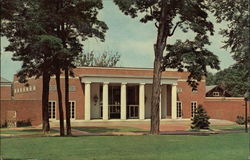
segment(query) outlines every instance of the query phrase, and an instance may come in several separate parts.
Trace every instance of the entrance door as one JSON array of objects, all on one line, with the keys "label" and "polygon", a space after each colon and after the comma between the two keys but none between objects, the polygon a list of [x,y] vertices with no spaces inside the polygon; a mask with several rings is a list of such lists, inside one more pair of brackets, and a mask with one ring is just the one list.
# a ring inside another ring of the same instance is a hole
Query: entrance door
[{"label": "entrance door", "polygon": [[139,87],[138,85],[136,86],[128,86],[127,89],[127,117],[131,119],[134,119],[139,118]]},{"label": "entrance door", "polygon": [[108,95],[109,101],[109,118],[112,119],[120,119],[120,96],[121,98],[120,93],[121,93],[120,86],[109,86],[109,93],[108,91],[109,97]]}]

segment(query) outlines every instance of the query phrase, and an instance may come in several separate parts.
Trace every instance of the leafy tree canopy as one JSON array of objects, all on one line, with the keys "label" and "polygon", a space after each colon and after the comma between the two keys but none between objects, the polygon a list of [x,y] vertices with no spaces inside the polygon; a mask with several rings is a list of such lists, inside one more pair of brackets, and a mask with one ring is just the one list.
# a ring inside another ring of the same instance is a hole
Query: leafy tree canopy
[{"label": "leafy tree canopy", "polygon": [[217,18],[217,22],[227,22],[227,28],[221,30],[220,34],[224,36],[226,39],[224,42],[225,45],[222,48],[229,49],[233,57],[237,64],[235,65],[240,69],[238,70],[243,70],[245,72],[242,77],[246,81],[248,81],[248,87],[250,87],[250,50],[249,46],[250,46],[249,40],[250,30],[250,26],[249,19],[250,21],[249,8],[249,1],[247,0],[236,0],[216,1],[210,0],[210,4],[212,11],[216,17]]},{"label": "leafy tree canopy", "polygon": [[215,74],[209,74],[207,78],[208,78],[209,81],[208,81],[207,85],[222,85],[226,90],[229,93],[233,96],[237,96],[236,97],[240,96],[244,96],[245,93],[247,89],[248,82],[243,79],[245,72],[244,70],[241,70],[233,66],[218,72]]},{"label": "leafy tree canopy", "polygon": [[[165,70],[165,68],[176,68],[180,71],[186,70],[190,72],[188,79],[188,83],[194,88],[198,85],[197,80],[200,81],[205,74],[206,77],[207,71],[207,65],[214,69],[219,69],[219,62],[217,57],[213,53],[206,49],[206,46],[211,44],[210,43],[208,38],[208,34],[213,35],[214,32],[213,25],[208,19],[208,13],[209,9],[207,0],[165,0],[167,1],[159,0],[131,0],[127,1],[119,0],[114,0],[115,4],[117,4],[122,12],[126,15],[128,15],[134,18],[140,14],[144,15],[140,19],[141,23],[146,23],[150,21],[153,21],[158,29],[158,37],[159,33],[164,34],[165,39],[162,41],[165,42],[166,51],[162,57],[162,70]],[[175,44],[171,45],[166,43],[167,41],[167,37],[173,36],[177,28],[181,29],[184,32],[192,31],[196,34],[194,40],[177,40]],[[163,10],[165,15],[164,19],[160,18]],[[163,29],[164,31],[160,33],[159,29]],[[163,25],[165,27],[160,27]]]},{"label": "leafy tree canopy", "polygon": [[95,55],[93,51],[84,54],[80,54],[79,58],[77,59],[76,64],[78,66],[91,66],[108,67],[115,67],[119,61],[120,60],[120,56],[117,51],[115,54],[105,52],[98,56]]}]

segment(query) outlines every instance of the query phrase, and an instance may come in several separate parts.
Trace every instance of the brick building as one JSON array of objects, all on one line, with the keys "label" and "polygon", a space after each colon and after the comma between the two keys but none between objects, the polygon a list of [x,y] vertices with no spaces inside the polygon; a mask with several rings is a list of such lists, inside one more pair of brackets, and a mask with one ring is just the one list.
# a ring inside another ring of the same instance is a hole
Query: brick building
[{"label": "brick building", "polygon": [[[70,116],[73,121],[84,120],[89,121],[98,119],[106,121],[113,119],[119,119],[123,120],[134,119],[142,120],[150,118],[152,86],[153,69],[131,68],[112,68],[90,67],[80,67],[75,69],[74,68],[75,77],[71,77],[69,81],[69,86]],[[186,81],[189,74],[188,72],[166,71],[162,73],[160,105],[160,119],[190,119],[193,115],[194,111],[198,104],[202,104],[209,110],[211,118],[225,119],[234,121],[237,115],[244,113],[244,108],[241,109],[238,104],[240,104],[244,101],[240,100],[236,105],[231,107],[236,108],[235,118],[233,118],[234,115],[227,117],[223,117],[223,114],[219,115],[216,111],[219,105],[223,109],[227,109],[224,104],[211,102],[205,97],[206,93],[205,79],[202,80],[199,85],[197,90],[193,91]],[[36,79],[32,78],[28,80],[29,87],[18,82],[15,76],[12,86],[13,94],[11,102],[7,102],[1,99],[1,111],[1,115],[9,109],[16,110],[18,119],[30,119],[34,125],[41,123],[41,108],[42,86],[42,78]],[[49,116],[51,121],[56,121],[59,119],[58,104],[55,77],[52,77],[50,83],[49,106]],[[64,94],[64,78],[62,74],[61,79],[61,85],[62,91]],[[1,117],[2,122],[5,121]]]}]

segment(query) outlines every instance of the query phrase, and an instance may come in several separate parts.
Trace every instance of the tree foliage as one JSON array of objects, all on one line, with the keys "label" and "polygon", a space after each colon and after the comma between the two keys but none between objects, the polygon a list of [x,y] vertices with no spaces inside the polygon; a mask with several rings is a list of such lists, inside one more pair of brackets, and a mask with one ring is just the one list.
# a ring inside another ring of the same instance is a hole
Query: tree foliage
[{"label": "tree foliage", "polygon": [[245,72],[244,70],[241,70],[234,66],[227,68],[214,74],[209,74],[207,78],[209,79],[208,85],[222,85],[228,93],[229,93],[233,96],[237,97],[241,96],[245,96],[244,95],[247,89],[247,86],[248,82],[243,79]]},{"label": "tree foliage", "polygon": [[222,22],[226,22],[227,24],[227,28],[222,29],[220,33],[222,35],[226,38],[223,48],[228,49],[231,53],[234,60],[236,60],[236,65],[239,69],[240,70],[244,71],[244,75],[241,77],[246,81],[248,81],[248,87],[250,87],[250,50],[249,46],[250,46],[249,40],[250,30],[250,26],[249,1],[247,0],[236,0],[218,1],[214,1],[210,0],[210,4],[212,11],[216,17],[217,18],[217,22],[221,23]]},{"label": "tree foliage", "polygon": [[[3,10],[3,20],[1,34],[7,37],[10,43],[6,50],[14,53],[12,59],[15,61],[21,61],[23,62],[21,70],[17,74],[21,83],[27,82],[26,78],[34,76],[39,77],[41,76],[46,77],[46,81],[42,85],[47,87],[43,89],[43,96],[46,96],[47,98],[43,98],[43,106],[48,107],[48,92],[50,76],[59,72],[63,69],[67,70],[74,67],[74,60],[81,53],[83,45],[80,43],[90,37],[97,37],[104,41],[104,34],[108,28],[106,24],[97,18],[98,11],[102,8],[102,0],[79,0],[75,1],[61,0],[24,0],[20,1],[14,0],[8,1],[2,0]],[[46,120],[48,124],[48,112],[46,108],[42,110],[46,112]]]},{"label": "tree foliage", "polygon": [[98,56],[92,51],[93,52],[84,53],[86,54],[81,54],[77,60],[76,63],[77,66],[91,66],[108,67],[115,67],[119,61],[120,60],[120,56],[117,51],[115,54],[105,52]]},{"label": "tree foliage", "polygon": [[[196,89],[199,81],[207,74],[207,65],[214,69],[219,69],[219,62],[217,58],[213,53],[206,49],[206,45],[210,45],[208,34],[213,35],[214,32],[213,25],[208,19],[208,14],[209,10],[208,5],[208,0],[142,0],[131,0],[127,1],[121,0],[114,0],[115,3],[124,14],[136,18],[140,13],[140,22],[145,23],[150,21],[154,22],[157,29],[157,39],[154,45],[154,53],[155,57],[154,64],[154,70],[151,109],[151,134],[159,134],[159,104],[160,88],[161,72],[168,68],[175,68],[179,71],[185,70],[190,72],[187,82],[194,89]],[[185,32],[191,31],[195,34],[194,39],[178,40],[173,44],[168,44],[167,42],[168,38],[174,36],[177,28]]]},{"label": "tree foliage", "polygon": [[210,124],[209,120],[210,118],[207,114],[202,105],[198,105],[198,107],[195,111],[194,116],[191,120],[192,120],[192,124],[191,128],[194,129],[209,129],[209,124]]}]

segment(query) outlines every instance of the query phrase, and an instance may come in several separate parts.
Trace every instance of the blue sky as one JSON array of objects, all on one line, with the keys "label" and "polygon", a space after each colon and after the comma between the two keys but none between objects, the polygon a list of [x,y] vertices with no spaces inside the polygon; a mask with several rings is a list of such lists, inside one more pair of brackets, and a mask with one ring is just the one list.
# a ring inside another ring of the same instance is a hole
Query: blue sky
[{"label": "blue sky", "polygon": [[[153,23],[148,23],[146,24],[140,23],[138,18],[133,19],[128,16],[125,16],[111,0],[104,0],[104,8],[100,11],[99,16],[101,20],[105,21],[109,28],[106,34],[105,42],[102,42],[95,38],[89,39],[84,42],[84,49],[86,52],[90,51],[94,51],[97,55],[104,51],[113,52],[118,52],[121,56],[121,60],[118,66],[127,67],[152,67],[154,58],[153,45],[155,42],[157,33],[155,27]],[[219,28],[223,28],[227,25],[224,23],[220,24],[215,24],[215,35],[210,37],[210,41],[213,43],[207,48],[219,57],[221,69],[227,68],[234,63],[229,52],[224,49],[221,49],[223,37],[218,34]],[[19,70],[21,66],[21,62],[15,62],[11,60],[12,54],[3,50],[8,44],[7,38],[1,37],[1,76],[9,80],[13,80],[13,75]],[[169,43],[174,43],[176,39],[192,39],[194,33],[190,32],[184,34],[183,32],[177,29],[175,35],[169,39]],[[211,15],[210,20],[215,23],[215,19]]]}]

